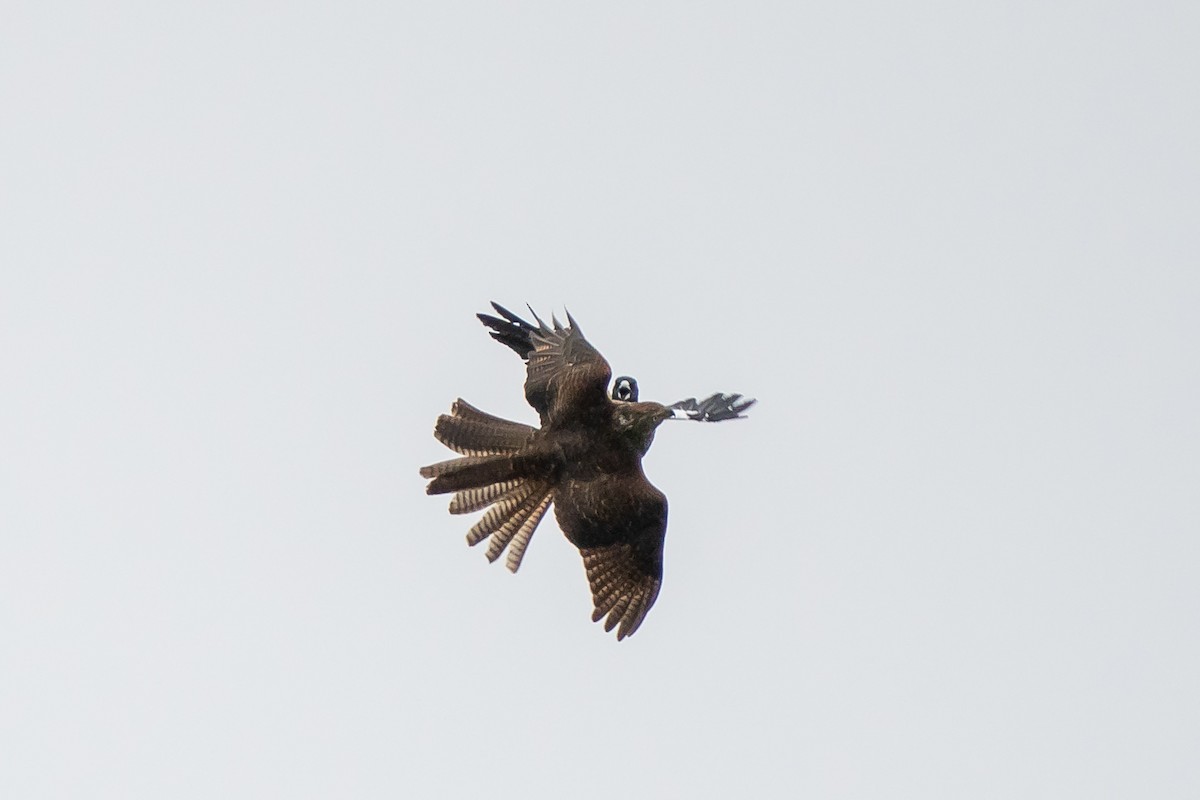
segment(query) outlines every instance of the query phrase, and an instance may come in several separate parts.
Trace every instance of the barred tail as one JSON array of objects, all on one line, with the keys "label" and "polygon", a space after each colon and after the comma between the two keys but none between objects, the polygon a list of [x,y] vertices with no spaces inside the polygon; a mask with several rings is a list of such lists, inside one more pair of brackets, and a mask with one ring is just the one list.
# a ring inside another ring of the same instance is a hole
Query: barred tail
[{"label": "barred tail", "polygon": [[523,480],[496,499],[489,509],[470,530],[467,535],[468,544],[473,546],[491,537],[486,553],[488,560],[494,562],[508,549],[506,567],[514,573],[518,571],[530,539],[552,502],[552,486],[547,482],[534,479]]},{"label": "barred tail", "polygon": [[465,456],[479,456],[515,453],[530,441],[535,431],[534,427],[493,416],[475,408],[460,398],[453,403],[450,415],[441,415],[436,422],[434,437],[449,448]]},{"label": "barred tail", "polygon": [[426,488],[427,494],[439,494],[486,487],[493,484],[511,481],[526,477],[534,471],[528,457],[504,454],[491,456],[469,456],[440,462],[421,468],[420,473],[422,477],[431,479]]},{"label": "barred tail", "polygon": [[452,405],[450,415],[440,415],[435,426],[434,435],[436,439],[464,457],[437,463],[421,469],[421,476],[432,479],[427,488],[429,495],[471,489],[475,490],[495,484],[506,483],[528,475],[533,465],[530,458],[519,455],[519,451],[532,439],[535,429],[527,425],[502,419],[481,411],[459,398]]},{"label": "barred tail", "polygon": [[508,549],[507,566],[513,573],[518,570],[530,538],[551,504],[553,485],[549,479],[554,464],[544,454],[532,449],[521,450],[531,442],[535,428],[495,417],[479,410],[459,399],[452,405],[451,414],[438,417],[434,437],[463,456],[421,468],[421,476],[432,479],[427,487],[428,494],[454,492],[449,511],[455,515],[488,509],[467,535],[468,544],[473,545],[490,538],[487,556],[493,562]]}]

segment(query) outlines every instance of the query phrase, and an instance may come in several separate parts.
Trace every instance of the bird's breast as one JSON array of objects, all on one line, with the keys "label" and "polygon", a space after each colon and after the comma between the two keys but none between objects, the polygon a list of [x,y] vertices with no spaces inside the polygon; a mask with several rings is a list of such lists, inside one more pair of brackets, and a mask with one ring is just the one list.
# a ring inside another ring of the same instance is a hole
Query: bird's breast
[{"label": "bird's breast", "polygon": [[569,540],[578,547],[601,547],[628,540],[641,530],[649,519],[657,519],[660,513],[665,515],[665,499],[639,475],[599,472],[587,478],[568,477],[561,481],[555,489],[554,506],[559,525]]}]

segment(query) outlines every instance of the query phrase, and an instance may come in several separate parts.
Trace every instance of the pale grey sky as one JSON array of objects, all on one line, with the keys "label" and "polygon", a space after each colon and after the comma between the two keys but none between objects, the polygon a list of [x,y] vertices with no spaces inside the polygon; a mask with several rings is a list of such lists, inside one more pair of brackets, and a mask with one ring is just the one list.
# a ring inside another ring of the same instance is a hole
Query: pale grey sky
[{"label": "pale grey sky", "polygon": [[[1200,274],[1200,11],[1194,3],[769,3],[16,3],[0,13],[0,631],[0,794],[6,798],[423,797],[1192,798],[1200,795]],[[571,312],[620,374],[635,374],[649,400],[736,390],[761,398],[747,423],[662,428],[645,469],[672,502],[663,592],[639,633],[621,644],[593,623],[580,558],[548,519],[515,578],[463,543],[468,523],[425,494],[416,468],[449,454],[431,438],[432,421],[459,395],[487,411],[528,422],[520,362],[473,319],[491,301]]]}]

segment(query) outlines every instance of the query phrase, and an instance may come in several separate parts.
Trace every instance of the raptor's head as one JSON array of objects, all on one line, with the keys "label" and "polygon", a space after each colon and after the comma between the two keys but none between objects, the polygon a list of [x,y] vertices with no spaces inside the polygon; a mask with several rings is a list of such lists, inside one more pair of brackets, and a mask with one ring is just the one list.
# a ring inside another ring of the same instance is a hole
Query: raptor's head
[{"label": "raptor's head", "polygon": [[655,402],[619,402],[614,404],[614,416],[617,431],[634,445],[640,453],[645,454],[651,445],[656,428],[665,420],[674,416],[673,410]]}]

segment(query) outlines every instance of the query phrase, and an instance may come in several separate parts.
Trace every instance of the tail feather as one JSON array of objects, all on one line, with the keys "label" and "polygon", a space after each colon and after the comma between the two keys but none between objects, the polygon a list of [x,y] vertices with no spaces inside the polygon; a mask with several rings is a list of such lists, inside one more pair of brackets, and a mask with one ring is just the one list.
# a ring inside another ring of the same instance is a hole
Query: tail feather
[{"label": "tail feather", "polygon": [[547,492],[517,532],[510,545],[506,565],[511,572],[516,573],[521,565],[525,551],[534,532],[552,502],[553,493]]},{"label": "tail feather", "polygon": [[454,416],[479,422],[485,422],[520,430],[531,434],[535,429],[530,426],[493,415],[476,408],[459,397],[452,405],[450,413]]},{"label": "tail feather", "polygon": [[[469,531],[466,538],[469,545],[474,546],[485,540],[490,540],[486,554],[489,561],[496,561],[508,548],[507,568],[514,573],[518,571],[528,544],[537,527],[552,503],[553,489],[552,484],[534,479],[509,482],[510,488],[492,498],[490,507]],[[490,491],[496,491],[500,483],[485,488]]]},{"label": "tail feather", "polygon": [[463,514],[478,511],[492,504],[498,498],[515,487],[520,481],[505,481],[478,488],[466,489],[456,493],[452,499],[449,508],[450,514]]},{"label": "tail feather", "polygon": [[438,418],[435,428],[434,435],[437,440],[456,452],[466,456],[493,455],[516,452],[531,438],[532,430],[513,429],[497,426],[491,423],[443,415]]},{"label": "tail feather", "polygon": [[489,561],[494,562],[501,556],[516,533],[526,522],[543,499],[540,489],[544,490],[544,486],[534,486],[527,497],[520,504],[491,535],[486,555]]},{"label": "tail feather", "polygon": [[455,515],[488,509],[467,534],[467,542],[473,546],[489,538],[487,557],[492,562],[508,551],[506,566],[514,573],[518,570],[531,537],[552,503],[553,491],[552,475],[557,462],[554,452],[537,448],[534,428],[487,414],[459,399],[452,405],[450,414],[440,416],[435,427],[435,438],[462,456],[430,465],[420,470],[422,476],[431,479],[427,487],[428,494],[454,493],[448,510]]},{"label": "tail feather", "polygon": [[[473,457],[456,458],[434,463],[420,468],[420,475],[424,478],[434,478],[453,473],[465,467],[494,462],[496,458],[485,456],[477,456]],[[428,492],[432,494],[437,492]]]},{"label": "tail feather", "polygon": [[541,459],[533,455],[504,455],[466,457],[436,464],[422,469],[422,476],[432,478],[426,489],[428,494],[440,494],[482,487],[497,483],[528,477],[540,471]]},{"label": "tail feather", "polygon": [[522,507],[538,487],[533,481],[520,481],[515,488],[498,499],[467,533],[467,544],[474,546],[496,532],[515,515],[519,514]]},{"label": "tail feather", "polygon": [[499,418],[481,411],[459,398],[452,406],[450,415],[440,415],[435,426],[434,437],[451,449],[465,456],[495,455],[516,452],[531,440],[535,429],[527,425]]}]

